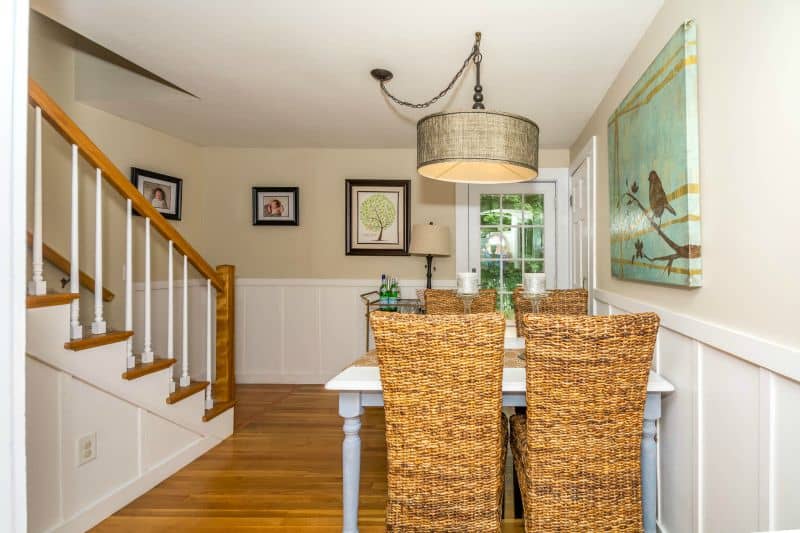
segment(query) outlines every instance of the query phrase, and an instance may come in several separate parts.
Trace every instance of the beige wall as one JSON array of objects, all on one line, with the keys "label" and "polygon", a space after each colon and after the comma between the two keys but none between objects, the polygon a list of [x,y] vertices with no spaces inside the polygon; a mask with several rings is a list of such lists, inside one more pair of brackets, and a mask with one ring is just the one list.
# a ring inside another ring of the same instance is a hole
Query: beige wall
[{"label": "beige wall", "polygon": [[[418,257],[347,257],[344,252],[344,185],[346,178],[388,178],[411,179],[411,223],[431,221],[453,227],[455,217],[454,186],[416,176],[414,149],[250,149],[197,146],[80,103],[75,96],[75,52],[70,36],[43,16],[31,13],[30,73],[126,175],[133,165],[179,177],[184,179],[183,220],[174,225],[212,265],[234,263],[241,278],[376,278],[384,271],[405,279],[423,279],[425,259]],[[69,255],[69,146],[47,125],[44,130],[44,240],[65,255]],[[118,296],[106,310],[112,324],[120,328],[123,314],[124,202],[110,187],[106,186],[104,213],[104,245],[105,285]],[[300,186],[300,227],[251,226],[251,186]],[[92,169],[82,162],[80,187],[81,217],[81,269],[94,274],[94,175]],[[166,242],[158,235],[153,240],[153,279],[164,279],[166,272]],[[135,217],[135,280],[143,278],[143,220]],[[567,167],[569,150],[541,150],[540,167]],[[455,274],[455,257],[437,259],[435,278],[452,279]],[[85,321],[91,317],[90,302],[82,306]]]},{"label": "beige wall", "polygon": [[[139,166],[184,178],[184,196],[183,222],[176,222],[176,226],[192,243],[200,236],[203,196],[201,167],[196,146],[133,122],[122,119],[76,101],[74,97],[76,53],[70,35],[41,15],[31,12],[30,39],[30,76],[39,83],[124,173],[128,174],[131,166]],[[69,258],[70,177],[70,147],[48,124],[43,127],[43,227],[44,241]],[[122,327],[124,286],[122,275],[125,240],[125,206],[120,196],[109,186],[104,185],[104,285],[116,294],[114,301],[105,308],[110,323],[118,328]],[[94,171],[81,159],[80,170],[80,268],[90,274],[94,274],[94,215],[95,188]],[[141,279],[143,270],[143,220],[135,216],[135,275]],[[164,276],[166,261],[166,243],[158,235],[154,240],[153,255],[155,276]],[[90,301],[82,305],[83,322],[88,323],[91,313]],[[50,278],[48,288],[60,290],[60,285]],[[27,198],[32,202],[32,184]],[[32,216],[32,203],[27,212]],[[33,168],[31,156],[28,169]]]},{"label": "beige wall", "polygon": [[[800,185],[792,155],[800,144],[800,71],[797,67],[800,36],[795,27],[800,17],[800,2],[779,1],[668,0],[631,55],[571,150],[575,155],[594,134],[598,140],[597,246],[599,287],[701,319],[799,348],[798,303],[800,284],[797,266],[800,261],[800,211],[797,207]],[[704,287],[692,291],[613,279],[610,272],[607,152],[607,121],[611,113],[681,23],[690,17],[697,21],[699,79],[701,200]]]},{"label": "beige wall", "polygon": [[[370,257],[345,255],[345,179],[350,178],[388,178],[411,179],[411,223],[433,222],[451,227],[451,239],[455,234],[455,185],[419,177],[415,169],[416,157],[414,149],[269,149],[207,148],[202,151],[207,184],[203,248],[214,263],[230,262],[237,266],[240,277],[319,278],[377,278],[382,271],[406,279],[421,279],[425,276],[424,257]],[[251,186],[300,186],[300,227],[251,226]],[[564,167],[568,165],[568,150],[543,150],[540,156],[542,167]],[[436,258],[434,279],[453,279],[455,275],[455,257]]]}]

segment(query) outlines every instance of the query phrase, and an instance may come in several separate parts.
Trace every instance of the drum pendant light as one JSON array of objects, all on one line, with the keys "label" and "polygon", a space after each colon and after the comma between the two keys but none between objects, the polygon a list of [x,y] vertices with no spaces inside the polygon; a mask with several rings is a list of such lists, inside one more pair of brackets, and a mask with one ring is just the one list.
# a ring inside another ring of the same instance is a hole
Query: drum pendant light
[{"label": "drum pendant light", "polygon": [[384,69],[374,69],[370,74],[380,82],[381,89],[391,100],[399,105],[415,108],[427,108],[449,92],[472,60],[476,67],[476,83],[474,90],[472,110],[431,114],[417,122],[417,169],[420,175],[433,179],[452,182],[489,184],[527,181],[538,177],[538,146],[539,128],[534,122],[524,117],[507,113],[486,110],[483,101],[483,88],[480,82],[480,66],[482,59],[480,48],[481,33],[476,33],[476,40],[471,52],[448,86],[435,97],[423,103],[416,104],[398,99],[387,90],[386,83],[393,78],[392,73]]}]

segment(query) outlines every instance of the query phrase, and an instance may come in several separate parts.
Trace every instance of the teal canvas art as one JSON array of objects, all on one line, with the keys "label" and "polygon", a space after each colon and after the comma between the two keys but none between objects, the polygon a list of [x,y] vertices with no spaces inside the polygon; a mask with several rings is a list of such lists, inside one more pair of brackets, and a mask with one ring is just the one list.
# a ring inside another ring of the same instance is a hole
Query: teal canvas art
[{"label": "teal canvas art", "polygon": [[698,111],[696,28],[692,20],[680,27],[609,118],[608,125],[611,266],[613,277],[689,287],[702,286],[702,271],[699,187]]}]

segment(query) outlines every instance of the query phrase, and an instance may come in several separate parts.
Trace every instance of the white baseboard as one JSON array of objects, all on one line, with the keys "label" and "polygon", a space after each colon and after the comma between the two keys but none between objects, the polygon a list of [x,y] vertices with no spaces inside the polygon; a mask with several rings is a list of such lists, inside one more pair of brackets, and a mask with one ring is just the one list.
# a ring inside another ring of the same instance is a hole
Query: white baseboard
[{"label": "white baseboard", "polygon": [[86,531],[100,522],[141,495],[150,490],[159,483],[222,442],[221,440],[213,437],[205,437],[194,442],[179,452],[142,475],[117,489],[103,498],[48,531],[69,533]]}]

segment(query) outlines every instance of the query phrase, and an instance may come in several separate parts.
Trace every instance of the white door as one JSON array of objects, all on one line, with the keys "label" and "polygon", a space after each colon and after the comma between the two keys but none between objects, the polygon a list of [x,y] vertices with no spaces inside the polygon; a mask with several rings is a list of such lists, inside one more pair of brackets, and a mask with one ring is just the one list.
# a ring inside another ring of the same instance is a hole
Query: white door
[{"label": "white door", "polygon": [[571,237],[570,241],[571,253],[571,266],[570,283],[573,288],[588,288],[590,247],[589,232],[588,170],[589,160],[588,157],[575,171],[570,178],[570,227]]},{"label": "white door", "polygon": [[469,185],[469,251],[468,266],[471,271],[479,273],[482,288],[495,288],[498,292],[498,307],[509,319],[513,318],[513,306],[511,294],[515,287],[521,283],[523,272],[545,272],[548,288],[556,288],[556,211],[555,202],[556,184],[551,182],[501,185]]}]

